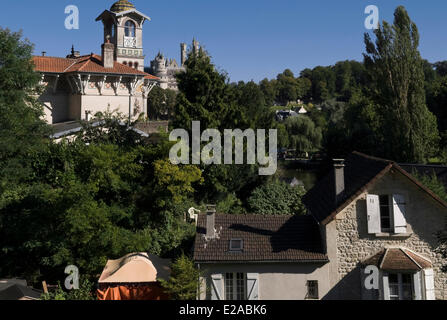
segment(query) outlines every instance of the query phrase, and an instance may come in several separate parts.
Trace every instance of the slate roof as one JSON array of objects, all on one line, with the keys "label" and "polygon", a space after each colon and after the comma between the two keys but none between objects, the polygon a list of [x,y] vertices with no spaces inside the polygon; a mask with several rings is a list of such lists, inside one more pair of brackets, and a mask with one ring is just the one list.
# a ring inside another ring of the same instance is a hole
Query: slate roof
[{"label": "slate roof", "polygon": [[34,56],[33,61],[35,65],[35,70],[39,72],[50,73],[91,73],[106,74],[129,75],[140,76],[150,80],[156,80],[160,78],[138,70],[117,62],[115,60],[113,68],[104,68],[102,64],[102,57],[93,53],[91,55],[81,56],[77,58],[66,58],[42,56]]},{"label": "slate roof", "polygon": [[[194,247],[194,261],[199,262],[317,262],[327,262],[328,258],[324,252],[318,226],[314,218],[310,216],[282,216],[260,215],[242,215],[216,214],[215,225],[219,239],[205,240],[206,228],[206,214],[199,214],[198,224]],[[243,251],[230,252],[229,247],[230,239],[243,239]]]},{"label": "slate roof", "polygon": [[341,211],[363,192],[392,169],[401,173],[420,188],[422,191],[427,193],[442,205],[447,208],[447,203],[442,200],[435,194],[416,180],[413,176],[403,169],[395,162],[370,156],[358,152],[354,152],[346,158],[344,171],[345,185],[345,190],[341,197],[337,202],[335,198],[335,179],[333,170],[320,180],[303,198],[303,202],[310,211],[310,212],[320,223],[325,224],[329,222]]},{"label": "slate roof", "polygon": [[379,269],[393,271],[417,271],[428,268],[433,267],[430,261],[411,251],[407,249],[401,248],[388,248],[380,251],[376,254],[362,261],[362,265],[366,266],[371,265],[377,266]]},{"label": "slate roof", "polygon": [[12,284],[10,285],[5,287],[1,290],[0,291],[0,301],[3,300],[19,300],[25,298],[29,299],[34,300],[40,299],[42,292],[38,290],[19,284]]}]

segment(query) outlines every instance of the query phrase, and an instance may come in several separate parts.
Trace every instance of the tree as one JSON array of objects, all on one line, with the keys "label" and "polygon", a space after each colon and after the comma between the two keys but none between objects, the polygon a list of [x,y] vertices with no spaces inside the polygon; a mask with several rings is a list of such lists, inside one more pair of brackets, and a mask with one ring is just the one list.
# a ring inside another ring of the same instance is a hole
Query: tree
[{"label": "tree", "polygon": [[179,91],[175,108],[176,112],[173,124],[175,128],[191,129],[191,121],[201,121],[201,128],[216,128],[223,132],[223,129],[241,128],[242,129],[248,127],[248,123],[242,110],[236,104],[231,93],[231,89],[228,83],[228,78],[226,74],[218,71],[212,63],[210,58],[204,50],[200,49],[198,53],[190,52],[188,58],[185,63],[186,71],[177,75]]},{"label": "tree", "polygon": [[26,188],[26,183],[33,174],[29,155],[35,153],[47,143],[51,128],[39,117],[43,116],[43,106],[35,99],[35,95],[39,88],[40,75],[33,71],[32,56],[33,47],[29,42],[21,39],[21,34],[0,28],[0,82],[0,203],[0,209],[2,205],[2,198],[6,189],[12,190],[20,185]]},{"label": "tree", "polygon": [[369,95],[376,106],[381,122],[380,132],[385,137],[377,153],[384,157],[398,161],[413,162],[424,162],[436,153],[439,136],[434,115],[428,110],[425,102],[423,62],[418,51],[419,41],[419,35],[417,27],[411,20],[404,7],[400,6],[394,12],[394,25],[389,25],[386,21],[374,32],[376,39],[374,43],[369,34],[365,34],[366,53],[364,55],[365,63],[371,83],[371,89]]},{"label": "tree", "polygon": [[150,119],[157,120],[161,119],[166,120],[170,119],[174,113],[176,101],[176,92],[170,89],[163,89],[156,85],[149,94],[148,97],[148,115],[147,115]]},{"label": "tree", "polygon": [[305,116],[300,116],[298,117],[294,117],[288,118],[285,122],[286,129],[288,133],[289,145],[292,148],[296,149],[297,153],[302,152],[310,152],[317,151],[321,147],[322,137],[322,132],[321,128],[316,127],[313,121],[309,117]]},{"label": "tree", "polygon": [[160,282],[163,287],[170,296],[172,300],[196,300],[200,289],[199,289],[201,273],[195,266],[193,260],[189,259],[186,255],[182,254],[171,266],[171,275],[168,281],[161,279]]},{"label": "tree", "polygon": [[276,101],[277,92],[276,85],[276,80],[272,80],[270,81],[266,78],[261,81],[259,85],[261,90],[263,93],[265,101],[268,106],[273,106]]},{"label": "tree", "polygon": [[302,204],[301,199],[305,192],[304,187],[293,187],[285,183],[278,180],[274,180],[255,189],[248,200],[248,205],[250,212],[260,214],[278,215],[279,214],[305,214],[306,212],[305,206]]}]

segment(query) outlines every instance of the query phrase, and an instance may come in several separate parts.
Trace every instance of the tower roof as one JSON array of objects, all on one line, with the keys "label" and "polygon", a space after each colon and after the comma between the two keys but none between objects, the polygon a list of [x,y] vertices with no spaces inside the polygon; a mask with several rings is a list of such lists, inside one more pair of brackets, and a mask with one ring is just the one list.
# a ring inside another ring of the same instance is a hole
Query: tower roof
[{"label": "tower roof", "polygon": [[119,0],[113,4],[110,10],[110,11],[115,12],[122,12],[130,10],[135,9],[135,7],[132,3],[127,0]]}]

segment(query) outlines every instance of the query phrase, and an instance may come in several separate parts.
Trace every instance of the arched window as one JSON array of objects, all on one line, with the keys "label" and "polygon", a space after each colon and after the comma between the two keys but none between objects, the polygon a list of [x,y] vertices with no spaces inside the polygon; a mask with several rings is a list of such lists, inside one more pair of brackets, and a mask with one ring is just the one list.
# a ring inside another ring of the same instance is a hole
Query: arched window
[{"label": "arched window", "polygon": [[135,37],[136,31],[135,33],[136,29],[135,23],[129,20],[125,23],[125,36],[128,37]]},{"label": "arched window", "polygon": [[129,67],[133,67],[133,66],[132,62],[129,62],[128,65]]},{"label": "arched window", "polygon": [[127,65],[127,62],[125,61],[122,63],[125,65]]},{"label": "arched window", "polygon": [[138,62],[135,62],[134,64],[134,68],[137,69],[138,69],[138,65],[139,66]]}]

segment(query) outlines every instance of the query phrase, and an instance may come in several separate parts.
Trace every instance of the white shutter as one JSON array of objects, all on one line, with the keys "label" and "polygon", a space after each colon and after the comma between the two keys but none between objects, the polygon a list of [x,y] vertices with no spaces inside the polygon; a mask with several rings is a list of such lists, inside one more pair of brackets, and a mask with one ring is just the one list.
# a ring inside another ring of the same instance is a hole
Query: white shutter
[{"label": "white shutter", "polygon": [[394,232],[397,234],[407,233],[407,225],[405,217],[406,209],[405,198],[403,195],[395,194],[393,196],[393,208],[394,228]]},{"label": "white shutter", "polygon": [[221,274],[212,274],[211,277],[211,300],[223,300],[223,275]]},{"label": "white shutter", "polygon": [[425,269],[424,272],[425,295],[425,299],[428,300],[435,300],[435,296],[434,279],[434,273],[433,269]]},{"label": "white shutter", "polygon": [[368,230],[368,234],[374,234],[379,233],[381,232],[380,217],[380,213],[379,196],[377,195],[367,195],[367,210]]},{"label": "white shutter", "polygon": [[259,300],[259,274],[257,273],[248,273],[247,276],[247,300]]},{"label": "white shutter", "polygon": [[422,285],[421,272],[418,272],[413,275],[413,287],[414,293],[413,291],[414,297],[413,295],[414,300],[422,300]]},{"label": "white shutter", "polygon": [[388,273],[383,273],[382,280],[383,286],[382,284],[383,296],[383,300],[390,300],[390,296],[389,283]]}]

